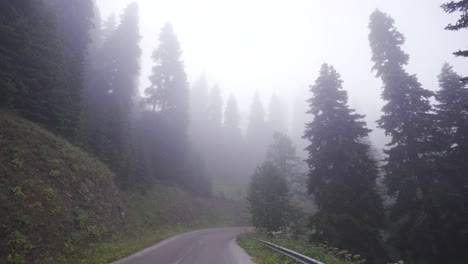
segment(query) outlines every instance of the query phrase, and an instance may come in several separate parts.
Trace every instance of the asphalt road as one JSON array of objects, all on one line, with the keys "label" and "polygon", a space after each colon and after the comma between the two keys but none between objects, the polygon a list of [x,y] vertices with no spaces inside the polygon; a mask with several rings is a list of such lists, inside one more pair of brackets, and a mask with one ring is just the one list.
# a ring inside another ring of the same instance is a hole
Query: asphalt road
[{"label": "asphalt road", "polygon": [[147,248],[128,257],[113,263],[114,264],[253,264],[250,258],[244,250],[237,245],[236,241],[236,237],[248,228],[234,227],[231,228],[221,228],[201,230],[185,233],[166,239],[151,247]]}]

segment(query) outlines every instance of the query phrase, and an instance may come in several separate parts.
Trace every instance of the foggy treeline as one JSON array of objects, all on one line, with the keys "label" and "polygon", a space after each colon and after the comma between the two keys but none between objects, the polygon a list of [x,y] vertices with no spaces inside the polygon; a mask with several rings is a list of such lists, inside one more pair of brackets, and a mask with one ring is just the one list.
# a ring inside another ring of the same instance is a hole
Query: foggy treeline
[{"label": "foggy treeline", "polygon": [[[296,216],[311,214],[307,227],[311,239],[362,254],[374,263],[403,259],[409,263],[465,263],[468,258],[465,252],[468,247],[468,167],[466,163],[468,152],[466,137],[468,133],[468,92],[465,79],[448,64],[443,65],[439,78],[439,90],[435,93],[422,87],[416,75],[406,70],[410,57],[403,49],[405,38],[389,15],[378,10],[370,15],[369,40],[372,51],[372,70],[382,82],[382,98],[385,102],[378,125],[391,141],[384,150],[384,159],[380,160],[368,138],[370,131],[362,116],[349,107],[346,83],[332,65],[324,63],[306,101],[309,105],[305,124],[297,115],[288,119],[283,99],[273,94],[266,106],[257,93],[252,99],[248,115],[244,121],[235,94],[223,97],[219,86],[205,74],[190,84],[181,57],[183,51],[173,27],[169,22],[161,28],[152,56],[153,65],[149,86],[140,94],[139,83],[141,55],[138,6],[135,2],[127,6],[120,15],[102,18],[95,2],[91,0],[1,0],[0,5],[0,106],[38,123],[88,151],[110,167],[116,174],[115,182],[124,190],[143,191],[157,182],[167,182],[204,196],[217,195],[237,199],[244,198],[252,175],[260,175],[254,179],[269,179],[261,174],[268,174],[284,177],[297,212]],[[447,26],[450,31],[467,28],[468,1],[445,4],[442,9],[450,13],[461,11],[463,16],[456,24]],[[301,158],[301,146],[295,146],[302,138],[308,141],[306,161]],[[468,51],[459,51],[455,55],[466,57]],[[266,159],[271,166],[263,164]]]},{"label": "foggy treeline", "polygon": [[[311,96],[308,100],[310,121],[305,124],[304,138],[308,140],[308,189],[318,210],[310,217],[309,227],[311,240],[359,253],[370,263],[383,263],[400,259],[408,263],[463,263],[468,260],[464,250],[468,245],[467,226],[468,169],[465,163],[468,156],[466,137],[468,133],[468,92],[466,78],[456,73],[450,64],[444,63],[438,76],[439,90],[435,92],[425,89],[419,82],[417,76],[406,71],[410,56],[402,49],[406,39],[398,29],[392,17],[378,9],[370,15],[369,30],[369,41],[371,49],[372,71],[382,82],[382,97],[384,104],[381,117],[377,122],[379,128],[384,130],[390,141],[383,150],[384,158],[375,150],[368,138],[371,131],[363,120],[364,116],[349,107],[346,83],[332,65],[323,64],[315,83],[310,86]],[[295,230],[295,225],[291,221],[286,182],[280,180],[278,165],[268,161],[258,168],[253,177],[248,193],[253,224],[270,232],[281,230]],[[468,1],[461,1],[442,5],[443,10],[449,13],[461,10],[463,14],[456,24],[446,26],[449,31],[466,28]],[[466,51],[459,50],[455,55],[467,57]]]}]

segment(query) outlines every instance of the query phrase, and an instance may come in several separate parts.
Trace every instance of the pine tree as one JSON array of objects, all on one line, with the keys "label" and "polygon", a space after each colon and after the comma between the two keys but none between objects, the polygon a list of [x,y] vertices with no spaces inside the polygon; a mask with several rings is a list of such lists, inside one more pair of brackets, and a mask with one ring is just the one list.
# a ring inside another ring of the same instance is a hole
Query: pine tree
[{"label": "pine tree", "polygon": [[437,237],[437,224],[440,220],[434,202],[438,199],[432,190],[436,181],[434,162],[435,144],[434,139],[436,134],[434,120],[429,99],[434,93],[422,88],[415,75],[409,75],[404,68],[408,63],[409,57],[401,48],[405,41],[404,36],[397,30],[391,17],[377,9],[371,16],[369,25],[370,31],[369,39],[372,52],[373,70],[383,83],[382,98],[386,103],[382,109],[383,115],[378,121],[379,125],[392,140],[388,145],[389,149],[385,150],[387,157],[383,168],[385,173],[385,182],[391,195],[395,196],[397,202],[391,209],[391,217],[396,229],[392,235],[392,240],[399,251],[403,259],[415,263],[437,263],[444,262],[440,255],[441,246]]},{"label": "pine tree", "polygon": [[306,161],[309,167],[309,193],[313,194],[319,210],[311,219],[311,226],[314,233],[312,238],[321,241],[326,241],[334,246],[374,258],[374,262],[382,255],[379,245],[379,230],[383,223],[383,211],[380,198],[376,191],[377,166],[376,162],[370,155],[370,146],[361,141],[368,136],[369,131],[362,120],[364,116],[357,114],[347,106],[348,97],[346,92],[342,88],[342,81],[339,75],[332,66],[325,64],[321,68],[320,75],[313,86],[311,86],[312,98],[308,100],[310,107],[309,114],[313,115],[313,121],[307,124],[304,136],[310,143],[307,149],[309,156]]},{"label": "pine tree", "polygon": [[188,87],[187,78],[184,70],[184,66],[180,58],[182,53],[178,40],[174,32],[171,24],[167,23],[163,27],[159,36],[159,46],[154,52],[152,57],[155,64],[150,77],[151,85],[145,91],[146,96],[143,100],[143,103],[150,107],[152,111],[159,111],[170,115],[181,128],[186,127],[188,123]]},{"label": "pine tree", "polygon": [[[177,175],[180,177],[188,177],[189,172],[187,159],[188,147],[188,138],[187,131],[189,122],[188,109],[189,92],[188,85],[183,63],[180,58],[182,52],[177,38],[170,24],[165,24],[161,30],[159,37],[159,45],[154,52],[152,57],[155,64],[153,67],[151,76],[149,77],[151,84],[145,91],[146,96],[142,101],[144,106],[158,116],[159,122],[158,128],[159,138],[159,157],[161,165],[159,169],[160,176],[167,178]],[[189,180],[179,179],[187,184]]]},{"label": "pine tree", "polygon": [[438,229],[440,243],[443,245],[441,255],[443,253],[446,263],[466,263],[468,260],[468,256],[464,254],[465,250],[468,246],[468,239],[463,231],[468,229],[468,223],[464,220],[468,218],[468,208],[465,206],[468,202],[468,197],[466,193],[468,189],[468,167],[466,164],[466,158],[468,155],[468,112],[464,107],[468,102],[468,90],[465,84],[461,80],[461,76],[454,72],[452,66],[445,64],[439,76],[439,82],[440,90],[436,93],[436,97],[438,104],[436,105],[437,123],[440,130],[441,142],[441,147],[437,167],[440,175],[435,190],[438,194],[439,214],[441,218],[441,222]]}]

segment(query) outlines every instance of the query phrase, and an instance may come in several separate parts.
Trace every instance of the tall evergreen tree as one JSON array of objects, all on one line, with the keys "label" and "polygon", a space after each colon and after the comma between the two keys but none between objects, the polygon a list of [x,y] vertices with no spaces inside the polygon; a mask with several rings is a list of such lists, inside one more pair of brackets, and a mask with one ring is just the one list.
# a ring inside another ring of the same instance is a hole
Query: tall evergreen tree
[{"label": "tall evergreen tree", "polygon": [[440,175],[435,190],[440,198],[437,200],[441,222],[438,228],[439,238],[446,261],[450,263],[467,263],[468,257],[464,249],[468,247],[468,238],[463,230],[468,230],[468,223],[464,220],[468,218],[468,209],[466,206],[468,199],[467,193],[468,189],[468,167],[466,164],[466,157],[468,157],[468,112],[464,107],[468,102],[468,90],[465,84],[461,81],[461,77],[457,74],[449,64],[445,64],[439,76],[439,83],[440,89],[436,94],[437,103],[436,108],[438,127],[440,129],[441,143],[441,147],[437,165],[437,169]]},{"label": "tall evergreen tree", "polygon": [[307,148],[310,157],[306,160],[309,167],[309,192],[313,195],[319,210],[311,219],[311,226],[314,232],[312,238],[322,241],[327,241],[334,246],[360,253],[365,256],[372,258],[374,263],[382,254],[379,244],[379,231],[383,223],[383,211],[380,198],[376,191],[377,167],[376,161],[370,156],[370,146],[362,142],[370,131],[362,120],[364,116],[357,114],[347,106],[348,97],[346,92],[342,88],[342,81],[339,75],[332,66],[325,64],[321,67],[320,75],[313,86],[311,86],[312,98],[308,100],[310,107],[309,114],[313,115],[313,121],[307,124],[304,136],[311,143]]},{"label": "tall evergreen tree", "polygon": [[421,87],[415,75],[409,75],[404,68],[408,63],[409,57],[401,48],[405,41],[404,36],[394,27],[394,19],[382,12],[377,10],[371,14],[369,27],[370,31],[369,39],[372,52],[373,70],[383,83],[382,99],[387,102],[382,109],[383,115],[378,121],[379,125],[391,139],[385,152],[387,156],[384,167],[385,181],[390,194],[396,197],[396,202],[391,211],[391,218],[395,224],[393,236],[393,241],[403,259],[412,263],[437,263],[444,262],[441,252],[441,245],[437,236],[437,225],[440,221],[434,202],[438,199],[433,191],[436,178],[433,164],[435,149],[434,139],[436,134],[434,120],[429,99],[434,93]]},{"label": "tall evergreen tree", "polygon": [[146,96],[143,100],[143,103],[150,107],[152,111],[158,111],[170,115],[178,125],[182,128],[186,127],[188,123],[188,85],[183,63],[180,58],[182,53],[178,40],[174,32],[171,24],[168,23],[163,26],[159,36],[159,46],[154,52],[152,57],[155,64],[150,77],[151,85],[145,91]]},{"label": "tall evergreen tree", "polygon": [[167,178],[176,175],[188,177],[187,166],[187,160],[188,144],[187,131],[189,122],[188,109],[189,93],[187,79],[183,63],[180,58],[182,53],[180,45],[170,23],[163,25],[159,37],[159,45],[153,54],[154,65],[151,76],[149,77],[151,84],[145,91],[146,96],[142,101],[143,104],[157,115],[159,119],[159,150],[161,154],[159,158],[161,163],[159,170],[160,175]]}]

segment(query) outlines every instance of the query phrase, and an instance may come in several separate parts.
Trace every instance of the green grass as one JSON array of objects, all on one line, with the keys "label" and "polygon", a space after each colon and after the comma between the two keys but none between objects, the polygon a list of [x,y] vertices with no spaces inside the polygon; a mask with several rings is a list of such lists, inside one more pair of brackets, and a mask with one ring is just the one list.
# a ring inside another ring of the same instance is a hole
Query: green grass
[{"label": "green grass", "polygon": [[249,233],[245,233],[238,237],[238,242],[241,247],[245,249],[247,253],[251,256],[256,264],[288,264],[297,263],[297,262],[271,250],[260,244],[254,240],[254,237],[262,239],[284,247],[310,257],[327,264],[357,264],[360,262],[341,259],[332,255],[327,249],[304,242],[283,237],[277,237],[270,239],[266,238],[263,234],[256,232]]}]

